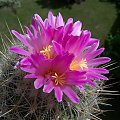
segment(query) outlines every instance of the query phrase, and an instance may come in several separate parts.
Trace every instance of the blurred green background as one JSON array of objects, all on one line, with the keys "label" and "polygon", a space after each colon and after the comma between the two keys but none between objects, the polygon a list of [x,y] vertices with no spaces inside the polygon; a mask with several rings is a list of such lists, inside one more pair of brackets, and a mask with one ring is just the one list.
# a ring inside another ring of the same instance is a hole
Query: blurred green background
[{"label": "blurred green background", "polygon": [[[8,30],[5,24],[5,20],[10,28],[10,29],[14,29],[20,32],[21,31],[18,19],[19,18],[22,24],[25,25],[30,25],[32,16],[36,13],[38,13],[43,19],[47,17],[47,14],[50,9],[56,16],[60,11],[63,15],[65,22],[69,17],[73,17],[75,21],[79,20],[83,22],[83,29],[87,29],[91,31],[92,33],[92,37],[100,38],[101,42],[101,45],[106,47],[106,52],[103,54],[111,57],[113,62],[117,62],[118,63],[111,67],[115,67],[120,66],[120,0],[0,0],[0,36],[1,36],[6,40],[7,40],[4,35],[5,34],[10,37]],[[104,108],[110,110],[112,109],[116,111],[114,111],[106,113],[102,116],[104,120],[120,120],[120,100],[119,96],[115,96],[113,101],[108,101],[109,103],[113,105],[113,107]],[[114,70],[110,70],[110,76],[115,79],[113,79],[108,82],[108,84],[115,82],[119,82],[120,74],[120,69],[119,67]],[[113,90],[120,90],[120,84],[118,83],[111,88],[109,89]],[[0,45],[1,43],[1,38],[0,40]]]}]

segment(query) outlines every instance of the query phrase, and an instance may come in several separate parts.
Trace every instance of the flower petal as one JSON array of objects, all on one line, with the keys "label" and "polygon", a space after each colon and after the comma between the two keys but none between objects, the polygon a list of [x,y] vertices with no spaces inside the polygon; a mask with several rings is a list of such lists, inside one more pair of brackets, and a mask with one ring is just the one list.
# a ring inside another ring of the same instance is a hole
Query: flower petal
[{"label": "flower petal", "polygon": [[111,59],[107,57],[99,57],[101,58],[96,58],[90,61],[92,62],[88,65],[98,65],[106,63],[110,61]]},{"label": "flower petal", "polygon": [[[41,74],[42,75],[45,74],[46,72],[50,70],[51,67],[51,61],[47,59],[44,58],[43,55],[38,54],[37,52],[36,54],[33,54],[30,57],[29,61],[30,61],[30,63],[32,64],[33,67],[38,70],[36,72],[37,72],[37,74]],[[43,67],[42,66],[43,66]],[[42,68],[41,68],[42,67]]]},{"label": "flower petal", "polygon": [[64,26],[64,23],[62,15],[61,16],[60,12],[56,19],[56,28],[63,26]]},{"label": "flower petal", "polygon": [[54,88],[53,84],[54,83],[50,82],[49,83],[44,85],[43,92],[48,93],[50,93]]},{"label": "flower petal", "polygon": [[28,59],[28,57],[25,58],[23,58],[19,63],[19,67],[22,68],[20,69],[26,72],[32,73],[36,73],[34,72],[36,71],[33,66],[31,66],[31,64]]},{"label": "flower petal", "polygon": [[71,34],[74,36],[79,36],[81,33],[82,23],[80,21],[76,21],[78,22],[75,22],[73,26],[73,30]]},{"label": "flower petal", "polygon": [[29,56],[31,54],[29,52],[24,50],[24,49],[14,46],[9,49],[12,53],[13,52],[21,55]]},{"label": "flower petal", "polygon": [[50,11],[48,14],[48,17],[49,25],[53,27],[54,29],[55,27],[56,17],[52,15],[54,14]]},{"label": "flower petal", "polygon": [[41,17],[37,14],[34,15],[35,19],[39,20],[42,24],[44,23]]},{"label": "flower petal", "polygon": [[18,39],[19,40],[26,46],[29,47],[31,47],[26,38],[26,35],[23,35],[14,30],[12,30],[12,32]]},{"label": "flower petal", "polygon": [[87,42],[87,46],[90,46],[94,44],[94,43],[98,43],[99,40],[95,38],[90,38],[88,44]]},{"label": "flower petal", "polygon": [[109,72],[109,70],[102,68],[90,68],[89,71],[94,72],[106,74],[110,73]]},{"label": "flower petal", "polygon": [[70,72],[66,72],[65,76],[67,83],[65,84],[74,85],[79,85],[87,83],[86,78],[85,72],[86,73],[85,71],[81,72],[77,71],[68,71]]},{"label": "flower petal", "polygon": [[73,18],[69,18],[66,23],[65,26],[65,27],[70,24],[73,23]]},{"label": "flower petal", "polygon": [[92,73],[87,73],[88,78],[99,80],[101,79],[106,80],[108,80],[108,78],[103,75],[96,73],[90,72]]},{"label": "flower petal", "polygon": [[62,46],[58,43],[56,41],[52,41],[54,48],[57,54],[60,55],[62,54]]},{"label": "flower petal", "polygon": [[42,87],[43,85],[43,78],[39,79],[41,78],[37,79],[34,81],[34,85],[35,89],[38,89]]},{"label": "flower petal", "polygon": [[20,66],[21,70],[26,71],[24,72],[35,73],[36,71],[36,69],[32,68],[34,67],[28,66],[21,66],[21,68]]},{"label": "flower petal", "polygon": [[71,88],[66,86],[67,87],[63,88],[63,91],[66,96],[73,102],[78,104],[79,103],[80,103],[79,97],[77,95]]},{"label": "flower petal", "polygon": [[87,79],[87,83],[94,87],[96,87],[96,83],[94,81]]},{"label": "flower petal", "polygon": [[38,77],[34,74],[28,74],[23,77],[25,78],[36,78]]},{"label": "flower petal", "polygon": [[85,55],[84,58],[87,58],[87,61],[92,59],[96,57],[101,54],[104,50],[104,48],[101,48],[95,51]]},{"label": "flower petal", "polygon": [[90,47],[86,52],[86,54],[92,53],[92,52],[96,51],[99,46],[100,41],[96,41],[98,42],[93,43]]},{"label": "flower petal", "polygon": [[65,71],[69,69],[70,64],[74,57],[74,56],[72,53],[71,55],[67,53],[64,55],[59,55],[54,58],[52,62],[52,68],[53,70],[58,72],[59,74],[63,74]]},{"label": "flower petal", "polygon": [[62,100],[63,93],[60,87],[57,86],[54,88],[55,92],[55,96],[58,102],[61,102]]},{"label": "flower petal", "polygon": [[26,66],[31,66],[31,63],[29,61],[29,57],[27,57],[23,58],[20,62],[20,65],[21,67]]}]

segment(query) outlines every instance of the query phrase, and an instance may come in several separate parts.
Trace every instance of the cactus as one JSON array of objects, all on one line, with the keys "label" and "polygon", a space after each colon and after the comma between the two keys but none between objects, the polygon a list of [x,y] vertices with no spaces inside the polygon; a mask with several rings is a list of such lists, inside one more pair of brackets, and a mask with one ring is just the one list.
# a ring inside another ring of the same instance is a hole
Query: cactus
[{"label": "cactus", "polygon": [[19,59],[19,56],[10,55],[9,57],[7,54],[8,59],[7,59],[3,62],[1,62],[1,66],[0,85],[0,89],[1,93],[0,98],[0,106],[1,112],[0,117],[6,120],[10,120],[8,119],[15,120],[32,120],[30,119],[39,120],[69,120],[67,119],[74,120],[86,120],[94,118],[98,118],[94,115],[100,113],[101,111],[98,104],[102,101],[100,98],[100,91],[101,89],[102,91],[104,82],[101,82],[101,81],[97,83],[97,87],[95,88],[88,86],[85,87],[85,91],[81,94],[79,94],[81,100],[80,104],[77,105],[72,103],[66,98],[63,99],[65,100],[61,102],[63,103],[58,103],[53,96],[53,94],[54,93],[50,94],[43,93],[42,89],[38,90],[34,89],[33,83],[32,79],[27,80],[22,77],[27,73],[25,73],[18,69],[15,69],[14,67],[17,59]]},{"label": "cactus", "polygon": [[96,88],[92,87],[88,85],[85,86],[85,91],[81,93],[79,93],[79,98],[80,96],[81,100],[80,104],[74,104],[66,98],[63,99],[65,100],[61,102],[63,103],[58,103],[53,96],[53,94],[54,93],[50,94],[43,93],[42,89],[38,90],[34,89],[33,83],[33,79],[29,79],[29,80],[22,77],[26,74],[26,73],[14,67],[20,56],[17,56],[13,54],[7,53],[2,54],[2,59],[0,63],[1,68],[0,79],[0,107],[1,111],[0,116],[3,120],[31,120],[31,119],[38,120],[85,120],[90,120],[94,119],[99,120],[101,119],[97,117],[97,114],[99,114],[103,112],[98,105],[103,103],[105,98],[101,96],[101,92],[104,88],[105,86],[103,81],[96,82],[97,86]]},{"label": "cactus", "polygon": [[[0,66],[0,118],[4,120],[101,120],[98,115],[104,111],[100,108],[99,104],[104,104],[105,106],[105,103],[104,103],[106,99],[102,96],[101,95],[106,92],[108,93],[111,91],[105,90],[104,91],[104,87],[106,90],[105,82],[103,81],[96,81],[96,87],[93,87],[89,85],[85,85],[84,87],[84,91],[79,92],[77,88],[73,88],[76,92],[80,98],[80,104],[75,104],[70,101],[67,97],[63,96],[63,101],[59,103],[55,98],[53,92],[50,94],[44,93],[42,89],[35,89],[33,83],[34,79],[26,79],[23,77],[27,74],[26,73],[15,67],[17,61],[18,61],[22,58],[20,57],[22,56],[11,53],[7,50],[9,46],[6,46],[5,53],[4,51],[0,51],[1,55]],[[14,39],[12,35],[12,39],[8,38],[11,44],[17,45],[16,44]],[[6,42],[5,44],[5,40],[2,39],[3,43],[3,47],[5,48]],[[22,29],[22,30],[24,34],[23,27]],[[23,47],[20,43],[19,45]],[[21,27],[21,24],[19,20],[20,25]]]}]

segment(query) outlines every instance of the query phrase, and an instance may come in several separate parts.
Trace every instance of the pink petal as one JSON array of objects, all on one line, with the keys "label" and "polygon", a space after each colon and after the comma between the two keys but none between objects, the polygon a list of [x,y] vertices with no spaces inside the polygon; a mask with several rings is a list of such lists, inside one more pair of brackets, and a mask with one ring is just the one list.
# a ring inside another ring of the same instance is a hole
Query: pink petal
[{"label": "pink petal", "polygon": [[71,34],[74,36],[79,36],[81,33],[82,23],[80,21],[76,21],[78,22],[75,22],[73,26],[73,30]]},{"label": "pink petal", "polygon": [[38,27],[39,25],[42,33],[43,31],[44,33],[45,29],[44,23],[41,17],[37,14],[35,14],[35,18],[38,24]]},{"label": "pink petal", "polygon": [[89,46],[93,45],[93,44],[98,42],[99,40],[94,38],[90,38],[88,44],[87,42],[87,46]]},{"label": "pink petal", "polygon": [[59,55],[54,58],[52,62],[52,68],[53,70],[58,72],[59,74],[63,74],[65,71],[69,69],[70,64],[74,57],[74,55],[72,54],[70,55],[66,53],[65,55]]},{"label": "pink petal", "polygon": [[[71,23],[66,23],[65,27],[64,28],[64,40],[67,40],[67,38],[70,34],[72,30],[73,24]],[[73,21],[69,21],[69,20],[68,18],[68,22],[71,22]]]},{"label": "pink petal", "polygon": [[101,80],[99,79],[108,80],[108,78],[103,75],[96,73],[90,72],[92,73],[87,73],[87,77],[92,79]]},{"label": "pink petal", "polygon": [[34,37],[37,38],[38,32],[34,26],[32,24],[31,27],[34,33]]},{"label": "pink petal", "polygon": [[21,70],[22,70],[29,73],[35,73],[36,71],[37,70],[30,66],[20,66]]},{"label": "pink petal", "polygon": [[62,42],[62,46],[65,48],[67,42],[70,38],[70,32],[71,34],[73,24],[71,23],[67,25],[64,27],[63,39]]},{"label": "pink petal", "polygon": [[64,26],[64,23],[62,15],[61,16],[60,12],[56,19],[56,28],[63,26]]},{"label": "pink petal", "polygon": [[63,93],[60,87],[57,86],[54,88],[55,92],[55,96],[58,102],[61,102],[62,100]]},{"label": "pink petal", "polygon": [[101,48],[97,50],[91,55],[92,57],[93,58],[94,58],[101,54],[104,50],[104,48]]},{"label": "pink petal", "polygon": [[53,83],[51,82],[48,83],[50,84],[45,84],[43,90],[43,92],[48,93],[50,93],[54,88]]},{"label": "pink petal", "polygon": [[96,43],[92,44],[90,48],[88,49],[86,54],[92,53],[92,52],[96,51],[98,47],[100,42],[98,40]]},{"label": "pink petal", "polygon": [[82,31],[81,35],[80,36],[76,36],[75,38],[75,36],[70,38],[66,45],[66,49],[65,47],[66,51],[69,51],[70,53],[74,53],[76,57],[77,56],[81,54],[79,53],[83,53],[81,52],[85,49],[87,42],[88,42],[91,35],[90,31],[89,33],[88,31],[86,35],[85,32],[86,31]]},{"label": "pink petal", "polygon": [[52,15],[54,14],[50,11],[48,14],[48,20],[50,25],[54,28],[55,28],[56,17]]},{"label": "pink petal", "polygon": [[96,84],[91,80],[87,80],[87,83],[94,87],[96,87]]},{"label": "pink petal", "polygon": [[73,23],[73,18],[69,18],[66,23],[65,27],[70,24]]},{"label": "pink petal", "polygon": [[[38,42],[36,37],[35,39],[35,37],[28,27],[26,26],[25,26],[27,33],[30,38],[30,39],[29,43],[30,41],[32,46],[36,51],[39,51],[40,47],[39,49],[39,42]],[[36,34],[37,34],[37,33],[36,32]]]},{"label": "pink petal", "polygon": [[73,102],[79,104],[80,102],[79,98],[75,92],[69,87],[66,86],[63,90],[64,94]]},{"label": "pink petal", "polygon": [[79,80],[77,80],[71,79],[73,80],[69,79],[67,82],[67,85],[82,85],[86,83],[87,83],[87,81],[83,79]]},{"label": "pink petal", "polygon": [[44,25],[46,29],[47,28],[49,27],[49,23],[47,17],[44,21]]},{"label": "pink petal", "polygon": [[13,30],[12,31],[12,32],[24,45],[28,47],[31,47],[27,40],[25,35],[19,34],[17,31]]},{"label": "pink petal", "polygon": [[43,85],[43,78],[39,79],[41,78],[37,79],[34,81],[34,85],[35,89],[38,89],[42,87]]},{"label": "pink petal", "polygon": [[21,55],[30,56],[30,53],[29,52],[24,50],[24,49],[17,47],[14,46],[10,48],[10,51]]},{"label": "pink petal", "polygon": [[[50,70],[51,66],[51,61],[47,59],[44,58],[44,56],[37,53],[36,54],[32,54],[29,60],[32,65],[35,69],[37,69],[36,73],[37,71],[37,73],[42,75],[46,73],[46,72]],[[42,70],[41,68],[42,66]]]},{"label": "pink petal", "polygon": [[90,61],[91,63],[88,65],[98,65],[106,63],[110,61],[111,59],[107,57],[99,57],[101,58],[96,58]]},{"label": "pink petal", "polygon": [[33,39],[33,35],[29,28],[26,26],[25,27],[26,31],[29,36],[31,39],[32,40]]},{"label": "pink petal", "polygon": [[32,26],[34,26],[35,29],[38,30],[38,27],[37,22],[34,16],[32,19],[31,27]]},{"label": "pink petal", "polygon": [[35,16],[35,19],[39,20],[43,25],[44,23],[41,17],[37,14],[33,15]]},{"label": "pink petal", "polygon": [[78,48],[81,46],[82,49],[87,46],[88,43],[91,36],[91,32],[89,31],[83,30],[80,36],[79,40],[82,41]]},{"label": "pink petal", "polygon": [[96,57],[101,54],[104,50],[104,48],[101,48],[93,52],[89,52],[85,53],[84,59],[85,58],[87,58],[87,61],[92,59]]},{"label": "pink petal", "polygon": [[54,36],[53,40],[59,43],[60,45],[62,43],[62,39],[61,39],[63,36],[64,31],[63,33],[64,27],[59,27],[59,29],[58,27],[56,31],[54,31]]},{"label": "pink petal", "polygon": [[91,68],[89,69],[92,73],[92,70],[94,72],[106,74],[109,73],[109,70],[107,70],[103,68]]},{"label": "pink petal", "polygon": [[78,90],[79,88],[80,92],[84,92],[85,90],[84,91],[84,87],[85,86],[82,85],[78,86]]},{"label": "pink petal", "polygon": [[67,83],[65,84],[74,85],[78,85],[87,83],[86,79],[86,75],[84,74],[87,72],[82,71],[84,72],[75,71],[71,71],[69,72],[68,72],[65,74]]},{"label": "pink petal", "polygon": [[58,43],[54,41],[52,41],[53,45],[55,50],[58,55],[62,54],[62,46]]},{"label": "pink petal", "polygon": [[71,37],[67,42],[65,48],[66,51],[69,51],[69,53],[76,53],[76,49],[79,43],[81,43],[81,41],[78,42],[78,37],[76,35],[75,37]]},{"label": "pink petal", "polygon": [[31,63],[29,61],[29,57],[25,57],[27,58],[23,58],[20,62],[20,66],[31,66]]},{"label": "pink petal", "polygon": [[36,78],[38,77],[34,74],[28,74],[23,77],[25,78]]},{"label": "pink petal", "polygon": [[35,73],[36,70],[32,67],[34,66],[31,66],[31,64],[28,59],[29,58],[23,58],[20,62],[19,67],[20,65],[21,70],[26,71],[24,72]]}]

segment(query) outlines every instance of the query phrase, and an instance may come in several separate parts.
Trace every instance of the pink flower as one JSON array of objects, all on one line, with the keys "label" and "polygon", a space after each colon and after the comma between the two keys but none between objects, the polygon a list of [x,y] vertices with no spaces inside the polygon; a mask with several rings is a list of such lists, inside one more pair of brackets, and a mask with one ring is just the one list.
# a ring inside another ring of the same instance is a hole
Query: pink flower
[{"label": "pink flower", "polygon": [[[66,42],[70,40],[72,36],[79,36],[81,35],[81,31],[82,23],[79,21],[78,21],[73,24],[73,19],[71,18],[69,18],[65,25],[61,14],[59,12],[59,15],[57,17],[52,14],[52,12],[49,12],[48,14],[48,18],[47,18],[43,21],[39,15],[35,14],[32,20],[31,28],[33,32],[32,33],[28,27],[24,27],[26,28],[26,34],[23,35],[14,30],[12,30],[12,32],[18,39],[19,40],[27,47],[27,50],[22,50],[24,49],[17,47],[19,46],[14,46],[10,48],[10,51],[24,56],[28,56],[36,52],[42,54],[48,58],[50,59],[55,57],[57,53],[55,52],[56,48],[54,48],[54,43],[51,41],[54,41],[65,46]],[[97,40],[92,40],[91,39],[92,43],[96,41]]]},{"label": "pink flower", "polygon": [[[40,89],[43,85],[43,92],[49,93],[53,91],[51,90],[54,90],[55,96],[58,102],[60,102],[62,101],[63,93],[73,102],[75,103],[79,103],[80,102],[79,98],[75,92],[72,88],[77,85],[81,85],[87,82],[86,79],[85,72],[71,71],[69,68],[71,62],[74,57],[73,55],[70,55],[66,53],[65,55],[59,55],[54,58],[55,59],[49,60],[51,59],[46,59],[42,56],[39,54],[35,54],[30,56],[29,61],[31,64],[32,65],[29,71],[30,74],[26,75],[25,78],[36,78],[35,82],[34,80],[34,85],[36,89]],[[28,72],[28,70],[26,71]]]},{"label": "pink flower", "polygon": [[88,83],[93,86],[95,86],[95,84],[94,80],[107,80],[109,79],[102,74],[105,74],[109,72],[109,71],[99,66],[102,64],[104,64],[110,61],[110,58],[106,57],[98,57],[104,50],[104,48],[102,48],[98,49],[99,45],[99,40],[91,37],[91,33],[87,30],[82,30],[82,22],[78,21],[74,23],[72,18],[69,18],[66,23],[64,22],[61,13],[60,15],[60,12],[58,16],[54,16],[51,11],[48,14],[48,18],[47,18],[43,21],[39,15],[35,14],[35,15],[32,20],[31,29],[32,27],[32,33],[31,31],[28,27],[24,27],[26,28],[26,34],[23,35],[19,33],[12,29],[12,33],[27,47],[25,49],[14,46],[10,48],[10,51],[18,54],[22,55],[22,57],[21,61],[17,62],[16,66],[18,69],[18,67],[22,70],[29,73],[29,74],[24,77],[29,78],[36,78],[35,82],[34,80],[34,85],[36,89],[40,89],[43,85],[43,91],[47,93],[49,93],[53,90],[54,90],[57,101],[60,102],[62,101],[63,93],[73,102],[75,103],[79,103],[79,98],[77,95],[76,91],[73,90],[73,88],[79,88],[80,92],[84,90],[84,86]]},{"label": "pink flower", "polygon": [[105,74],[110,72],[109,71],[105,69],[100,67],[101,64],[104,64],[110,61],[110,58],[106,57],[98,57],[98,55],[100,55],[104,50],[104,48],[102,48],[98,49],[99,45],[99,41],[97,39],[95,42],[91,41],[91,33],[88,31],[82,31],[80,35],[81,36],[75,37],[70,37],[72,38],[68,41],[66,43],[64,46],[64,51],[66,51],[75,55],[75,57],[70,66],[71,71],[72,70],[76,70],[81,71],[83,70],[86,71],[87,79],[90,80],[90,84],[91,82],[91,80],[98,80],[102,79],[104,80],[108,80],[108,78],[101,74]]},{"label": "pink flower", "polygon": [[[59,14],[57,17],[52,14],[52,12],[49,12],[48,14],[48,18],[47,18],[43,21],[41,17],[39,15],[35,14],[32,20],[32,22],[31,27],[33,32],[32,33],[28,27],[24,27],[26,28],[26,34],[23,35],[14,30],[12,30],[12,32],[18,39],[19,40],[27,47],[25,50],[22,48],[17,47],[19,46],[12,46],[10,49],[10,51],[24,56],[21,62],[20,63],[22,63],[22,61],[28,57],[32,54],[36,53],[36,52],[43,55],[47,58],[50,59],[54,58],[56,55],[61,54],[65,50],[61,51],[61,47],[64,48],[67,42],[74,38],[75,40],[76,38],[76,37],[80,36],[82,31],[81,32],[82,23],[79,21],[78,21],[73,24],[73,19],[71,18],[68,19],[66,23],[64,23],[62,16],[59,12]],[[97,41],[96,39],[92,39],[91,37],[90,44],[91,44]],[[60,44],[62,45],[59,45]],[[20,65],[19,66],[20,68]]]},{"label": "pink flower", "polygon": [[[63,20],[62,16],[59,12],[59,14],[57,17],[52,14],[52,12],[49,12],[48,14],[48,18],[47,18],[43,21],[41,17],[39,15],[35,14],[32,20],[31,28],[33,32],[32,33],[28,27],[24,27],[26,28],[26,34],[23,35],[14,30],[12,30],[12,32],[26,47],[25,49],[21,48],[20,48],[17,46],[12,46],[10,49],[10,51],[21,55],[23,56],[21,61],[20,61],[21,64],[20,64],[18,65],[17,63],[17,68],[18,66],[23,70],[23,66],[25,67],[26,65],[23,65],[25,60],[32,54],[36,53],[36,52],[40,54],[49,59],[51,59],[55,57],[55,56],[61,52],[59,46],[58,48],[58,43],[62,43],[63,39],[67,41],[67,37],[70,32],[72,33],[70,34],[79,34],[78,30],[82,29],[81,28],[81,22],[77,22],[74,24],[71,22],[73,21],[72,18],[68,19],[67,23],[65,24]],[[68,31],[69,26],[71,26],[70,31]],[[22,69],[21,66],[22,63]]]},{"label": "pink flower", "polygon": [[18,39],[19,40],[27,47],[27,51],[20,48],[16,46],[11,47],[10,50],[12,52],[14,52],[18,54],[26,56],[30,56],[30,54],[32,54],[36,52],[42,54],[48,58],[50,58],[49,59],[54,57],[54,52],[52,40],[57,41],[59,42],[61,38],[61,34],[64,24],[63,19],[60,13],[59,14],[57,17],[53,16],[54,15],[50,12],[49,11],[48,18],[43,21],[39,15],[35,14],[35,16],[33,18],[31,26],[33,33],[32,33],[28,27],[24,27],[26,28],[26,33],[27,34],[23,35],[14,30],[12,30],[12,32]]}]

